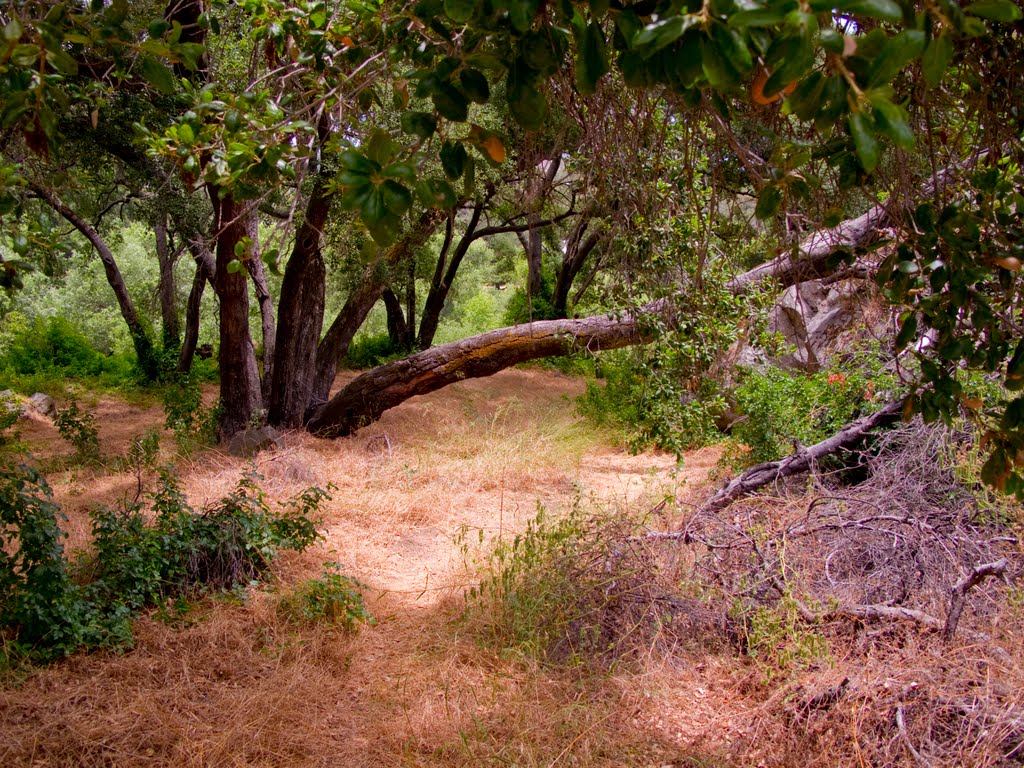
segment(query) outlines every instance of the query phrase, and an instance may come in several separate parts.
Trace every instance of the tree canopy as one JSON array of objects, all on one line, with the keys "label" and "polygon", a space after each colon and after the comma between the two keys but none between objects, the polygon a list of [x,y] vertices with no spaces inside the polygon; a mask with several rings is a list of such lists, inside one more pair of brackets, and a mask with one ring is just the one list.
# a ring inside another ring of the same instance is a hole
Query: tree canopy
[{"label": "tree canopy", "polygon": [[[1024,390],[1020,295],[1022,188],[1021,170],[1022,12],[1012,0],[928,0],[708,0],[704,1],[430,0],[409,3],[188,0],[53,2],[12,3],[1,12],[0,71],[0,281],[15,290],[25,269],[51,264],[65,234],[36,215],[45,210],[64,219],[100,253],[143,364],[155,346],[103,245],[104,188],[119,186],[149,207],[136,209],[197,261],[196,292],[209,280],[218,296],[223,434],[229,435],[262,418],[293,427],[350,408],[353,397],[322,408],[340,354],[398,266],[442,224],[447,232],[431,292],[438,312],[462,256],[449,249],[457,214],[477,228],[486,210],[489,230],[521,234],[527,254],[541,252],[540,230],[561,216],[574,218],[576,244],[555,303],[564,315],[569,288],[593,248],[620,248],[613,235],[630,225],[687,210],[697,217],[695,242],[717,201],[705,179],[713,174],[756,198],[756,215],[778,227],[780,251],[759,255],[773,268],[808,260],[833,270],[877,254],[869,269],[900,313],[896,346],[920,361],[920,376],[906,401],[906,411],[945,419],[964,406],[984,421],[991,450],[984,477],[1007,491],[1024,492],[1024,397],[989,404],[967,401],[954,374],[964,366],[1000,374],[1009,392]],[[361,266],[345,307],[325,332],[326,239],[340,231]],[[262,365],[257,361],[248,323],[250,291],[262,317]],[[289,225],[283,236],[264,243],[258,220],[279,213]],[[691,283],[665,286],[667,293],[702,294],[706,252]],[[566,157],[572,191],[561,207],[551,197]],[[877,211],[857,238],[840,237],[863,210]],[[267,287],[267,271],[283,275],[276,309]],[[630,197],[630,175],[647,182],[644,202]],[[656,245],[633,260],[657,261]],[[530,276],[534,293],[540,288],[540,267]],[[501,196],[511,182],[519,194]]]}]

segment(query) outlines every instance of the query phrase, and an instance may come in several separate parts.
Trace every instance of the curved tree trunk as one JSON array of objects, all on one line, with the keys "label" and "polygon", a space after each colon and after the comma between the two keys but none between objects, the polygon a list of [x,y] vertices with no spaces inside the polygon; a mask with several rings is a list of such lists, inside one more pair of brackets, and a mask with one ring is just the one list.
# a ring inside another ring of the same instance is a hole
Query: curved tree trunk
[{"label": "curved tree trunk", "polygon": [[340,362],[346,353],[354,335],[362,325],[373,306],[380,298],[386,286],[385,268],[399,263],[410,256],[413,249],[423,245],[446,215],[435,208],[423,213],[417,222],[401,240],[391,246],[383,258],[367,267],[359,284],[350,294],[344,306],[321,341],[317,350],[316,371],[310,403],[316,405],[326,401]]},{"label": "curved tree trunk", "polygon": [[139,365],[145,376],[150,379],[155,379],[159,372],[152,341],[136,310],[116,261],[110,248],[103,238],[88,222],[69,207],[52,191],[34,182],[29,182],[30,188],[42,199],[84,236],[85,236],[96,250],[103,265],[108,283],[114,292],[122,317],[127,325],[136,353]]},{"label": "curved tree trunk", "polygon": [[188,373],[191,369],[198,341],[201,312],[202,298],[207,282],[213,282],[215,275],[214,259],[205,242],[196,239],[188,245],[196,264],[196,269],[186,308],[184,331],[177,369],[181,373]]},{"label": "curved tree trunk", "polygon": [[558,273],[552,296],[552,305],[557,317],[566,317],[569,295],[572,285],[590,254],[603,238],[605,233],[601,230],[591,232],[589,236],[584,239],[589,223],[587,219],[581,218],[571,233],[566,248],[566,253]]},{"label": "curved tree trunk", "polygon": [[310,431],[325,437],[344,436],[376,420],[387,410],[414,396],[426,394],[463,379],[489,376],[515,364],[539,358],[565,355],[582,350],[597,351],[620,348],[650,341],[654,336],[643,327],[643,315],[662,311],[666,305],[660,302],[649,306],[640,313],[630,313],[618,317],[605,315],[576,320],[556,320],[535,322],[496,330],[482,335],[436,347],[385,365],[359,376],[328,402],[315,409],[311,414],[307,425]]},{"label": "curved tree trunk", "polygon": [[386,309],[389,340],[393,348],[399,348],[408,341],[408,330],[400,300],[391,288],[385,288],[381,295]]},{"label": "curved tree trunk", "polygon": [[452,222],[449,218],[444,244],[440,253],[430,289],[425,302],[417,341],[417,345],[421,350],[430,348],[437,331],[441,314],[461,263],[471,244],[476,239],[476,230],[482,214],[483,204],[478,202],[474,207],[465,231],[452,256],[450,263],[446,263],[452,239]]}]

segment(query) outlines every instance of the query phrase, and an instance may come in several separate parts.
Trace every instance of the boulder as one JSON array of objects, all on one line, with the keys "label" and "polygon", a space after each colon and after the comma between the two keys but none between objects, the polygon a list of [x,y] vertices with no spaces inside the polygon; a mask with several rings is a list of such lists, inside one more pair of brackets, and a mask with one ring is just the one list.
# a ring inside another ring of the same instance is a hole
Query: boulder
[{"label": "boulder", "polygon": [[54,399],[45,393],[35,393],[29,399],[29,405],[40,414],[49,417],[53,417],[56,413],[56,405]]},{"label": "boulder", "polygon": [[284,442],[281,433],[273,427],[265,426],[257,428],[245,430],[234,435],[228,441],[227,450],[231,455],[241,457],[251,457],[263,450],[275,447],[283,447]]},{"label": "boulder", "polygon": [[883,314],[872,310],[879,306],[877,288],[869,280],[847,279],[830,283],[818,280],[792,285],[785,291],[775,308],[770,323],[770,329],[780,333],[795,350],[778,358],[774,362],[781,367],[815,372],[828,366],[830,357],[864,334],[864,326],[872,327],[884,321]]}]

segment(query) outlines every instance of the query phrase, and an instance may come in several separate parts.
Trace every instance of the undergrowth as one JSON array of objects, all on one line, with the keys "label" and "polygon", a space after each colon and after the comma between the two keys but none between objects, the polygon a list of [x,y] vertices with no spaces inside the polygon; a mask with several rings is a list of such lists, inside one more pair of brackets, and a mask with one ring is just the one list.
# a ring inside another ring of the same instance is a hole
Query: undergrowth
[{"label": "undergrowth", "polygon": [[200,511],[190,506],[173,473],[163,471],[157,489],[142,502],[115,507],[99,507],[92,512],[93,553],[68,559],[59,522],[65,519],[46,481],[32,467],[20,466],[0,471],[0,625],[4,642],[0,665],[12,666],[22,659],[43,661],[64,656],[82,648],[125,648],[132,644],[131,620],[141,609],[211,592],[241,589],[264,578],[279,550],[303,551],[322,538],[318,530],[319,507],[330,497],[327,490],[311,487],[273,511],[253,471],[244,475],[231,493]]},{"label": "undergrowth", "polygon": [[286,620],[297,623],[320,623],[332,625],[349,632],[356,630],[363,623],[376,623],[365,607],[361,590],[366,586],[353,578],[340,573],[339,564],[327,562],[320,577],[302,582],[281,597],[278,606],[278,612]]},{"label": "undergrowth", "polygon": [[[636,533],[641,528],[633,516],[599,511],[588,513],[577,503],[566,515],[553,519],[539,506],[536,518],[528,523],[526,530],[509,541],[499,541],[480,564],[483,573],[479,585],[467,589],[467,620],[484,642],[504,651],[545,662],[573,666],[608,665],[641,648],[647,648],[665,638],[673,624],[672,603],[662,585],[656,559]],[[466,558],[470,558],[468,531],[463,530],[457,540]]]}]

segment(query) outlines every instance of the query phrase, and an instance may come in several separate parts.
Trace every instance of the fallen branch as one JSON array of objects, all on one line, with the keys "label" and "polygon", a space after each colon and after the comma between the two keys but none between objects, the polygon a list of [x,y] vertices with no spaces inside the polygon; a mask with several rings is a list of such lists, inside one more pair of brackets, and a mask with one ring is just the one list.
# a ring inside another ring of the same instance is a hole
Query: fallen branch
[{"label": "fallen branch", "polygon": [[968,592],[986,578],[996,576],[1004,576],[1007,568],[1007,562],[1005,558],[997,561],[983,564],[974,568],[970,574],[955,584],[951,589],[951,602],[950,611],[943,628],[943,636],[944,640],[950,640],[955,633],[966,601],[966,597]]},{"label": "fallen branch", "polygon": [[851,448],[861,441],[875,428],[893,423],[900,419],[903,408],[903,399],[889,402],[877,412],[849,424],[830,437],[812,446],[803,449],[782,459],[753,466],[728,483],[700,507],[697,514],[715,512],[767,485],[790,476],[808,471],[820,460],[843,449]]}]

